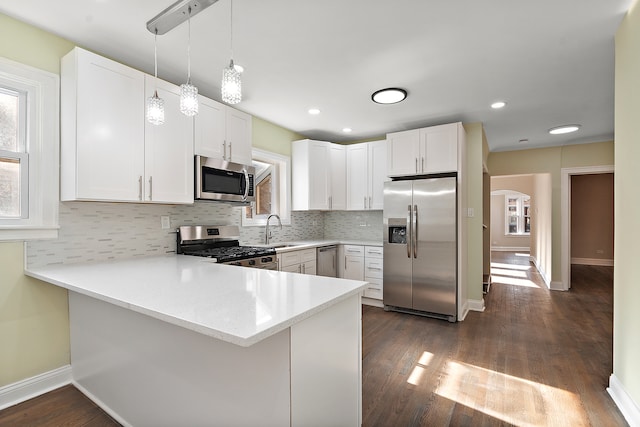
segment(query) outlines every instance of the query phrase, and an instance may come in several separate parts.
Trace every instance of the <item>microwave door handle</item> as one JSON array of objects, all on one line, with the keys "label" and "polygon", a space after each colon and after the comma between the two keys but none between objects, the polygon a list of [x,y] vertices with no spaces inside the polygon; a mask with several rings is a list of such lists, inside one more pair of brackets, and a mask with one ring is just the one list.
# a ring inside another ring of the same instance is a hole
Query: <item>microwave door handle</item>
[{"label": "microwave door handle", "polygon": [[246,201],[248,197],[249,191],[249,175],[246,169],[243,169],[243,171],[245,178],[245,189],[243,197],[243,200]]}]

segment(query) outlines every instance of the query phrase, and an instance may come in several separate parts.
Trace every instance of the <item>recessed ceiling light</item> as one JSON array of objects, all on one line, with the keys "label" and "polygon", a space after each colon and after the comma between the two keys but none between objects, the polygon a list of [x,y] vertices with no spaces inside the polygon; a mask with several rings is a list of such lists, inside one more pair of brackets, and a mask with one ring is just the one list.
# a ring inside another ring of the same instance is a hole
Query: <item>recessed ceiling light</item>
[{"label": "recessed ceiling light", "polygon": [[397,88],[386,88],[377,91],[372,94],[371,99],[375,102],[381,104],[391,104],[400,102],[407,98],[407,91],[403,89]]},{"label": "recessed ceiling light", "polygon": [[530,141],[527,139],[520,139],[518,142],[522,144],[527,143]]},{"label": "recessed ceiling light", "polygon": [[343,132],[348,133],[352,132],[352,129],[347,127],[346,127],[342,129]]},{"label": "recessed ceiling light", "polygon": [[239,73],[243,73],[244,69],[243,66],[242,66],[238,64],[234,63],[234,69]]},{"label": "recessed ceiling light", "polygon": [[316,108],[310,108],[308,111],[308,113],[312,115],[316,115],[320,114],[320,110]]},{"label": "recessed ceiling light", "polygon": [[493,103],[492,102],[491,107],[493,109],[500,109],[506,106],[506,102],[502,101],[497,101]]},{"label": "recessed ceiling light", "polygon": [[575,124],[573,125],[564,125],[552,128],[549,131],[550,134],[555,135],[565,134],[574,132],[580,129],[580,125]]}]

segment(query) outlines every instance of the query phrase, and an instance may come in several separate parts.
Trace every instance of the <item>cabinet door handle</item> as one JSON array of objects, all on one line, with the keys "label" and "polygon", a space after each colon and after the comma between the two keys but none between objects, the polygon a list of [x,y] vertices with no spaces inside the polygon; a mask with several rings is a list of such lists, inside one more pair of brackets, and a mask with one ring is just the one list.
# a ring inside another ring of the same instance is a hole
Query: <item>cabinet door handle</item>
[{"label": "cabinet door handle", "polygon": [[229,160],[232,160],[232,142],[229,142]]},{"label": "cabinet door handle", "polygon": [[372,198],[370,195],[369,200],[369,209],[372,209]]},{"label": "cabinet door handle", "polygon": [[142,190],[143,192],[142,176],[139,176],[138,185],[139,183],[139,197],[138,197],[141,202],[143,199]]},{"label": "cabinet door handle", "polygon": [[151,202],[152,198],[152,176],[150,176],[149,179],[149,199]]},{"label": "cabinet door handle", "polygon": [[223,159],[226,160],[226,139],[223,143]]},{"label": "cabinet door handle", "polygon": [[345,272],[347,268],[347,257],[345,254],[344,268]]},{"label": "cabinet door handle", "polygon": [[302,273],[305,274],[306,274],[306,265],[304,264],[302,264]]},{"label": "cabinet door handle", "polygon": [[302,272],[301,267],[301,265],[298,265],[298,273],[301,273]]},{"label": "cabinet door handle", "polygon": [[366,211],[367,207],[367,198],[365,195],[364,200],[364,208]]},{"label": "cabinet door handle", "polygon": [[422,157],[422,171],[423,173],[425,168],[424,167],[425,158],[423,157]]},{"label": "cabinet door handle", "polygon": [[418,171],[418,159],[416,156],[415,161],[415,168],[417,174]]}]

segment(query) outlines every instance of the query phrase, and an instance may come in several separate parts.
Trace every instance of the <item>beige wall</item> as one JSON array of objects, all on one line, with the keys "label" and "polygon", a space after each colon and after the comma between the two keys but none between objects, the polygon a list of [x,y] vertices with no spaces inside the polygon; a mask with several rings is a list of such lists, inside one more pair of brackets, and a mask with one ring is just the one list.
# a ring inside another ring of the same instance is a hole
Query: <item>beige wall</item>
[{"label": "beige wall", "polygon": [[640,311],[637,306],[640,299],[640,268],[638,243],[640,239],[640,228],[638,224],[640,201],[638,186],[640,179],[640,134],[639,130],[640,106],[640,54],[640,8],[638,0],[634,2],[616,35],[615,68],[615,154],[616,164],[614,193],[615,223],[614,264],[614,360],[613,373],[639,408],[640,406],[640,335],[637,330],[640,323]]},{"label": "beige wall", "polygon": [[252,119],[252,143],[253,147],[287,156],[291,155],[291,141],[307,138],[300,134],[291,131],[254,116]]},{"label": "beige wall", "polygon": [[[0,243],[0,387],[65,365],[69,363],[69,336],[67,294],[65,290],[49,285],[23,275],[23,242]],[[72,49],[74,44],[0,14],[0,56],[54,73],[59,74],[60,57]]]},{"label": "beige wall", "polygon": [[614,211],[613,207],[614,201],[614,177],[612,173],[598,174],[577,175],[571,176],[571,259],[579,258],[586,259],[613,260]]},{"label": "beige wall", "polygon": [[[551,197],[551,243],[550,252],[544,248],[537,248],[544,251],[546,256],[551,256],[551,269],[547,273],[552,281],[561,283],[561,216],[560,212],[561,200],[561,168],[587,166],[614,165],[614,146],[613,141],[596,143],[547,148],[490,153],[488,161],[489,173],[493,176],[527,174],[548,174],[550,179]],[[540,240],[547,238],[539,235]]]},{"label": "beige wall", "polygon": [[483,170],[483,145],[485,141],[482,123],[463,124],[466,132],[466,161],[465,170],[467,186],[466,191],[467,208],[473,208],[475,216],[466,218],[467,272],[467,296],[469,300],[479,301],[483,299],[482,288],[483,264],[483,184],[482,180]]}]

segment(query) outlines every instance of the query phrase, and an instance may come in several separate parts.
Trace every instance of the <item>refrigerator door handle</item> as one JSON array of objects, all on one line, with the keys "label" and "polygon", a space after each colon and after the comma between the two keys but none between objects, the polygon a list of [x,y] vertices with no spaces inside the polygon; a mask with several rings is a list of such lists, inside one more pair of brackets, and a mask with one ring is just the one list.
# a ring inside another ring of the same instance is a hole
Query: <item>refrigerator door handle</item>
[{"label": "refrigerator door handle", "polygon": [[407,257],[411,259],[412,241],[412,209],[411,205],[408,205],[407,216],[407,223],[408,229],[409,227],[408,233],[406,233],[407,243]]},{"label": "refrigerator door handle", "polygon": [[414,258],[418,258],[418,209],[417,205],[414,205],[414,224],[413,229],[414,235],[413,239],[414,251]]}]

